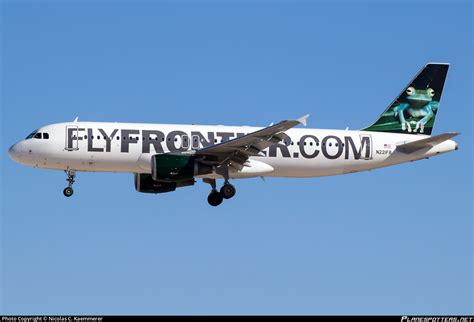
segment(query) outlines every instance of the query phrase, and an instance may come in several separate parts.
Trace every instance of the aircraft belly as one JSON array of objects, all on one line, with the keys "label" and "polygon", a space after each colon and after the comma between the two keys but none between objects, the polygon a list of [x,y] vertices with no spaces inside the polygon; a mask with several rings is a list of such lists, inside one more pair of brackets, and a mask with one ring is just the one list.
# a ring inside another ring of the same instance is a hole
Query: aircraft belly
[{"label": "aircraft belly", "polygon": [[276,158],[266,158],[265,162],[272,166],[275,170],[269,176],[282,177],[316,177],[341,174],[344,173],[343,168],[344,160],[332,160],[316,159]]}]

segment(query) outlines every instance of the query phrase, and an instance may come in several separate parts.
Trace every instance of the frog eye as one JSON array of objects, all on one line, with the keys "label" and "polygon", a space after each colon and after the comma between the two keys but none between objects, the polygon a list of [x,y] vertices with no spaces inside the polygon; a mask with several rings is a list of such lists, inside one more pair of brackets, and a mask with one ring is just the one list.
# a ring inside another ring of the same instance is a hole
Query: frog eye
[{"label": "frog eye", "polygon": [[407,94],[409,95],[413,95],[415,92],[415,88],[413,87],[408,87],[406,91]]},{"label": "frog eye", "polygon": [[430,88],[429,87],[427,91],[428,93],[431,97],[434,97],[435,93],[436,92],[432,89]]}]

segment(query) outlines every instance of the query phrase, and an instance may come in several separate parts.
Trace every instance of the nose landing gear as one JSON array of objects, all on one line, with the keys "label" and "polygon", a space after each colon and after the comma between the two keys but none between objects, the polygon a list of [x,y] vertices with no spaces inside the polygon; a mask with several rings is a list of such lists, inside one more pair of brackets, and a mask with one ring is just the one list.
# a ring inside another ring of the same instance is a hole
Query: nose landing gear
[{"label": "nose landing gear", "polygon": [[72,196],[74,191],[73,192],[72,186],[75,181],[75,178],[76,174],[75,170],[66,170],[67,177],[66,181],[68,182],[68,187],[66,187],[63,191],[64,196],[69,197],[71,197]]},{"label": "nose landing gear", "polygon": [[233,197],[235,195],[236,191],[235,187],[232,185],[226,180],[224,184],[221,188],[220,191],[217,191],[216,186],[216,180],[214,179],[203,179],[203,182],[210,184],[212,188],[211,192],[208,197],[208,203],[212,206],[216,207],[222,203],[224,199],[229,199]]}]

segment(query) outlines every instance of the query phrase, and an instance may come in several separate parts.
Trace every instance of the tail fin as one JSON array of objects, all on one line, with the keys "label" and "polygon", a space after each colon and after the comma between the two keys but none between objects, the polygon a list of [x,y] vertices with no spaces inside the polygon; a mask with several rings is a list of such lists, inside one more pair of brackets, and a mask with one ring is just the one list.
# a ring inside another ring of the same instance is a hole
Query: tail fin
[{"label": "tail fin", "polygon": [[430,63],[425,66],[405,88],[378,119],[370,126],[362,130],[369,131],[431,135],[439,105],[449,65],[442,63]]}]

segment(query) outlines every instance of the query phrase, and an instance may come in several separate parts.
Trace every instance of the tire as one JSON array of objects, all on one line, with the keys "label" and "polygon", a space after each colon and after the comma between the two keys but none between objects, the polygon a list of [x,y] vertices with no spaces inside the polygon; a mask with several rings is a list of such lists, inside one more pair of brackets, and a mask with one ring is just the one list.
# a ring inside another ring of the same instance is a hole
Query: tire
[{"label": "tire", "polygon": [[73,189],[70,187],[66,187],[63,191],[64,196],[69,197],[71,197],[73,194]]},{"label": "tire", "polygon": [[236,190],[234,186],[230,184],[224,184],[220,190],[220,193],[224,199],[229,199],[233,197],[236,193]]},{"label": "tire", "polygon": [[208,197],[208,202],[211,206],[215,207],[221,204],[223,200],[223,198],[220,193],[216,192],[218,191],[214,191],[210,193]]}]

